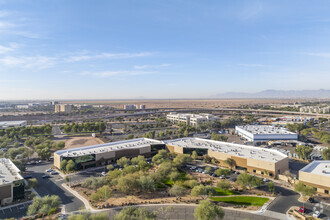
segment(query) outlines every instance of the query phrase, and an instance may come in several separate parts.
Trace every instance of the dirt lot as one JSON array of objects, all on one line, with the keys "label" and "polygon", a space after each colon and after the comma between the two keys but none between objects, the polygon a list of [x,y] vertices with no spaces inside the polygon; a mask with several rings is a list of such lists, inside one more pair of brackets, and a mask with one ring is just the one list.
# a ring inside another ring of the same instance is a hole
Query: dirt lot
[{"label": "dirt lot", "polygon": [[92,145],[103,144],[104,142],[98,138],[88,137],[73,137],[69,138],[64,138],[58,141],[64,141],[65,143],[65,147],[64,149],[76,148],[79,147],[88,146]]}]

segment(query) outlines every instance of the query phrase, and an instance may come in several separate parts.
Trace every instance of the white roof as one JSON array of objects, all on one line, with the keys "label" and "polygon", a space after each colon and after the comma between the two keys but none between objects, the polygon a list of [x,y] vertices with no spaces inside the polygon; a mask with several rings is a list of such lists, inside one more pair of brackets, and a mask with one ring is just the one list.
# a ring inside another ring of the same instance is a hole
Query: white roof
[{"label": "white roof", "polygon": [[0,158],[0,186],[3,185],[11,183],[14,181],[23,179],[24,178],[20,175],[20,171],[10,159],[2,158]]},{"label": "white roof", "polygon": [[122,141],[108,143],[83,147],[68,149],[58,151],[54,152],[58,155],[65,157],[77,157],[86,155],[103,153],[107,152],[120,150],[125,149],[130,149],[141,148],[149,146],[152,144],[162,144],[162,142],[157,140],[150,139],[144,138],[137,138],[139,139],[134,139]]},{"label": "white roof", "polygon": [[330,177],[330,160],[315,160],[300,170],[300,171],[309,173],[321,175]]},{"label": "white roof", "polygon": [[287,155],[275,150],[270,149],[266,149],[252,146],[237,144],[230,143],[204,139],[198,138],[181,138],[183,139],[168,140],[163,142],[166,144],[177,146],[185,148],[202,148],[224,153],[236,156],[254,159],[268,161],[276,162],[285,158],[287,158]]},{"label": "white roof", "polygon": [[12,126],[17,126],[23,124],[24,124],[28,121],[1,121],[0,123],[0,127],[2,127],[7,126],[5,127]]},{"label": "white roof", "polygon": [[246,125],[244,126],[236,126],[236,127],[244,130],[252,134],[259,134],[257,135],[263,134],[267,135],[268,134],[296,134],[286,129],[281,127],[277,127],[268,125]]}]

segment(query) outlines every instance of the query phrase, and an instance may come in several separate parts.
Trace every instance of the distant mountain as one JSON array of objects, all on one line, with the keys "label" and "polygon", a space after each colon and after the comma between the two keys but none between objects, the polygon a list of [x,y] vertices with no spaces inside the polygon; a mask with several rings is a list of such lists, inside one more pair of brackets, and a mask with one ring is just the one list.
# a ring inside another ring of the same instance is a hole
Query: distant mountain
[{"label": "distant mountain", "polygon": [[250,93],[232,92],[222,93],[211,96],[213,98],[330,98],[330,90],[327,90],[322,89],[318,90],[265,90],[260,92],[254,93]]}]

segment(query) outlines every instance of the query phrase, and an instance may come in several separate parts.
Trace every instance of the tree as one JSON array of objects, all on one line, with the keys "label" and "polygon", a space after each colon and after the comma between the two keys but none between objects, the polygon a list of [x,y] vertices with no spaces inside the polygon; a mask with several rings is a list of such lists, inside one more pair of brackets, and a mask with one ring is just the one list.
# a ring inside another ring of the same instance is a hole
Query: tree
[{"label": "tree", "polygon": [[60,164],[60,169],[62,170],[66,170],[67,162],[67,160],[62,160]]},{"label": "tree", "polygon": [[273,193],[275,189],[274,183],[273,182],[269,182],[268,185],[268,191]]},{"label": "tree", "polygon": [[212,170],[212,168],[210,167],[206,167],[205,170],[208,174],[210,174]]},{"label": "tree", "polygon": [[120,158],[118,161],[117,159],[117,164],[122,167],[125,167],[129,165],[130,163],[130,159],[126,158],[127,157],[124,157]]},{"label": "tree", "polygon": [[224,169],[220,168],[216,170],[215,173],[217,176],[222,176],[222,175],[226,177],[229,175],[230,175],[231,171],[230,169]]},{"label": "tree", "polygon": [[225,214],[221,207],[213,203],[208,200],[201,200],[197,208],[195,210],[194,215],[195,219],[200,220],[213,220],[217,218],[219,219],[223,219]]},{"label": "tree", "polygon": [[137,190],[139,186],[139,184],[137,180],[137,176],[132,176],[134,175],[130,174],[119,178],[118,181],[117,185],[117,189],[125,193],[131,193]]},{"label": "tree", "polygon": [[140,155],[131,159],[131,163],[135,165],[139,165],[137,164],[141,161],[144,161],[145,160],[144,156]]},{"label": "tree", "polygon": [[69,172],[74,170],[75,168],[75,162],[73,160],[69,160],[66,166],[66,171]]},{"label": "tree", "polygon": [[60,199],[57,195],[47,196],[49,195],[42,197],[34,197],[32,201],[32,203],[28,208],[27,214],[29,215],[33,215],[37,213],[41,213],[44,215],[49,215],[55,212],[61,203]]},{"label": "tree", "polygon": [[224,163],[230,167],[231,169],[236,166],[236,164],[235,160],[231,158],[226,158],[228,159],[224,160]]},{"label": "tree", "polygon": [[194,161],[198,156],[198,155],[196,151],[193,151],[191,155],[191,157]]},{"label": "tree", "polygon": [[34,188],[38,186],[38,182],[36,178],[31,178],[33,179],[28,179],[28,188],[32,188],[30,187]]},{"label": "tree", "polygon": [[262,185],[263,182],[262,179],[251,175],[247,173],[243,173],[238,176],[236,182],[243,187],[248,187],[250,190],[252,187],[256,187]]},{"label": "tree", "polygon": [[133,134],[129,134],[128,136],[127,134],[126,140],[133,139],[134,139],[134,135]]},{"label": "tree", "polygon": [[119,213],[114,216],[114,220],[143,220],[156,220],[157,215],[156,214],[155,212],[151,212],[145,208],[132,207],[132,206],[130,207],[126,207],[121,210],[120,213]]},{"label": "tree", "polygon": [[174,165],[178,167],[180,167],[186,163],[191,161],[193,159],[189,156],[191,155],[185,154],[178,154],[173,160]]},{"label": "tree", "polygon": [[302,182],[298,182],[295,186],[294,189],[296,192],[300,193],[304,196],[313,196],[316,192],[316,190],[314,188],[309,186],[305,186]]},{"label": "tree", "polygon": [[173,196],[176,196],[177,198],[182,196],[186,194],[187,190],[183,187],[176,184],[174,184],[169,191],[169,194]]},{"label": "tree", "polygon": [[59,150],[64,148],[65,146],[65,142],[59,141],[61,142],[57,142],[56,145],[56,149]]},{"label": "tree", "polygon": [[205,186],[201,184],[199,185],[194,187],[191,191],[191,196],[200,196],[205,199],[206,198],[209,196],[215,195],[216,192],[215,191],[213,187],[209,186]]},{"label": "tree", "polygon": [[156,185],[154,180],[149,176],[141,176],[138,181],[141,191],[145,191],[143,192],[149,191],[147,192],[155,191],[156,189]]},{"label": "tree", "polygon": [[111,194],[112,191],[110,187],[106,185],[104,185],[104,186],[98,189],[97,190],[96,192],[91,194],[91,197],[90,197],[92,201],[98,202],[100,201],[104,201],[110,198]]},{"label": "tree", "polygon": [[304,160],[308,159],[308,158],[312,152],[314,150],[311,147],[303,145],[300,145],[294,149],[294,151],[298,156],[300,159],[304,159]]},{"label": "tree", "polygon": [[105,212],[93,214],[86,212],[84,213],[77,214],[73,215],[70,215],[68,218],[68,220],[108,220],[109,218],[108,213]]},{"label": "tree", "polygon": [[330,147],[328,147],[328,148],[323,150],[322,153],[322,158],[325,160],[330,160]]},{"label": "tree", "polygon": [[211,134],[211,140],[213,140],[220,141],[221,139],[220,140],[220,135],[214,132]]},{"label": "tree", "polygon": [[217,183],[217,187],[222,190],[226,190],[230,189],[231,185],[229,181],[225,180],[221,180],[221,181]]},{"label": "tree", "polygon": [[189,131],[186,129],[184,132],[184,136],[187,137],[189,136]]}]

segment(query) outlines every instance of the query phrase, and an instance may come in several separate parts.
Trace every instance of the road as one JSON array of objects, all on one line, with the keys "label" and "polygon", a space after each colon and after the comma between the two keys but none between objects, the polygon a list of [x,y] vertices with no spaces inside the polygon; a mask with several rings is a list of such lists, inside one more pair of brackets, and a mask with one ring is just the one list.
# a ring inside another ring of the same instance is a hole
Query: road
[{"label": "road", "polygon": [[330,217],[330,207],[325,205],[321,205],[320,203],[303,203],[298,201],[298,200],[300,196],[299,194],[293,191],[280,186],[277,184],[275,184],[275,189],[279,194],[273,202],[268,206],[267,210],[268,210],[285,214],[291,206],[296,206],[300,207],[303,206],[307,209],[306,213],[311,216],[314,211],[314,209],[319,211],[323,208],[323,214],[319,217],[322,219],[327,219],[327,217]]},{"label": "road", "polygon": [[64,183],[64,181],[59,175],[55,175],[48,179],[44,179],[41,177],[45,174],[45,170],[51,167],[53,165],[52,164],[48,162],[38,165],[27,166],[27,171],[34,177],[38,179],[38,185],[39,186],[34,189],[39,193],[40,196],[53,195],[57,195],[59,196],[61,200],[63,205],[65,205],[65,209],[68,213],[69,212],[75,211],[84,206],[83,202],[64,189],[64,188],[60,185]]}]

